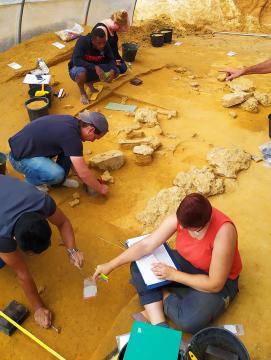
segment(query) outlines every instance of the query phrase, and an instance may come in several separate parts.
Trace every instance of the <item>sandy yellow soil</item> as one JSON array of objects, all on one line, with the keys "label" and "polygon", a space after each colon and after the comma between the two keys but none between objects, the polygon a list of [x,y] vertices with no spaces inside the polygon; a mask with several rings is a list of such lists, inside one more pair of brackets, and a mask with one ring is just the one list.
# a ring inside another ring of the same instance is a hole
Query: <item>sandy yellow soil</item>
[{"label": "sandy yellow soil", "polygon": [[[162,188],[171,186],[173,179],[178,172],[189,170],[192,165],[199,166],[206,164],[206,153],[213,146],[237,146],[253,154],[258,153],[258,146],[268,140],[267,115],[271,109],[261,107],[259,114],[252,114],[237,108],[238,117],[234,119],[230,117],[227,110],[221,106],[220,99],[227,91],[224,84],[216,80],[217,70],[222,67],[248,65],[264,60],[269,57],[270,40],[233,37],[190,36],[179,40],[183,42],[182,46],[167,45],[162,48],[147,47],[140,49],[136,61],[128,74],[107,87],[92,108],[98,108],[107,116],[110,123],[110,132],[101,140],[84,146],[86,160],[91,149],[93,154],[112,149],[118,149],[117,138],[118,129],[131,123],[132,119],[123,113],[104,110],[107,101],[120,101],[122,96],[129,96],[127,103],[142,106],[151,105],[168,109],[178,109],[178,117],[168,120],[161,115],[161,126],[165,132],[176,135],[177,139],[160,138],[164,147],[180,142],[175,152],[166,151],[164,155],[156,155],[152,165],[144,167],[136,166],[131,150],[124,150],[127,162],[124,167],[112,173],[116,183],[110,186],[110,193],[107,199],[88,197],[80,187],[81,201],[79,206],[71,208],[68,203],[72,198],[73,189],[56,189],[49,192],[70,219],[74,227],[78,246],[85,253],[86,265],[82,274],[70,265],[63,247],[59,246],[60,238],[55,228],[53,234],[53,245],[46,253],[26,260],[36,282],[40,286],[47,286],[42,297],[55,316],[55,324],[62,327],[62,332],[59,336],[53,330],[43,330],[36,325],[32,316],[25,321],[24,326],[67,359],[88,360],[101,360],[116,347],[115,336],[130,331],[132,323],[131,314],[140,309],[134,288],[129,284],[129,265],[125,266],[111,274],[109,284],[98,283],[98,297],[87,302],[82,299],[83,277],[92,273],[96,265],[106,261],[121,252],[120,243],[129,237],[140,234],[142,230],[134,215],[145,208],[147,200]],[[258,163],[252,163],[251,167],[239,175],[236,183],[223,194],[210,199],[212,204],[228,214],[235,222],[239,232],[239,244],[244,267],[240,280],[240,294],[224,315],[217,320],[216,324],[240,324],[244,326],[245,334],[242,338],[250,353],[253,360],[267,360],[271,358],[270,331],[270,243],[271,238],[270,223],[270,182],[271,170]],[[23,85],[21,77],[14,78],[12,73],[0,85],[1,119],[0,141],[1,151],[8,151],[7,139],[29,122],[24,103],[27,98],[28,85]],[[10,338],[0,333],[1,360],[53,359],[50,355],[23,335],[18,332]],[[56,88],[64,87],[69,96],[61,100],[55,98],[50,113],[61,114],[74,114],[83,109],[79,101],[79,92],[67,74],[67,61],[63,60],[49,68],[60,83]],[[14,299],[29,306],[13,274],[7,267],[0,271],[0,309]],[[2,64],[23,58],[25,69],[36,61],[33,56],[37,56],[40,44],[38,40],[29,45],[29,58],[27,47],[19,47],[16,53],[17,59],[7,53],[0,56]],[[165,64],[173,64],[186,67],[197,76],[200,87],[199,93],[192,90],[186,76],[173,80],[178,75]],[[50,45],[52,37],[43,38],[43,52],[39,54],[52,64],[57,55],[61,61],[58,51]],[[270,91],[270,75],[250,76],[259,90]],[[139,73],[144,82],[140,87],[129,85],[128,79]],[[235,51],[237,55],[231,58],[225,54],[229,51]],[[74,105],[72,109],[63,109],[66,104]],[[8,165],[10,175],[18,176]],[[145,131],[152,134],[153,129]]]}]

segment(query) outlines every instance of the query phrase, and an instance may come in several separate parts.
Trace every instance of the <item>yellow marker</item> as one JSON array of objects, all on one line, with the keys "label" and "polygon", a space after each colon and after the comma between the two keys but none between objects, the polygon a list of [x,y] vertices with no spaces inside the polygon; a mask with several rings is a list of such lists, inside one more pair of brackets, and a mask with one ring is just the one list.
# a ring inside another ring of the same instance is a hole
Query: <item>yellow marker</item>
[{"label": "yellow marker", "polygon": [[191,360],[199,360],[197,358],[192,351],[187,352],[189,353],[189,356]]},{"label": "yellow marker", "polygon": [[108,276],[104,275],[106,274],[101,273],[99,276],[102,280],[107,281],[109,280]]},{"label": "yellow marker", "polygon": [[0,314],[2,317],[13,325],[27,336],[29,337],[38,344],[58,359],[61,360],[67,360],[55,351],[49,347],[37,338],[27,330],[18,324],[12,319],[0,310]]}]

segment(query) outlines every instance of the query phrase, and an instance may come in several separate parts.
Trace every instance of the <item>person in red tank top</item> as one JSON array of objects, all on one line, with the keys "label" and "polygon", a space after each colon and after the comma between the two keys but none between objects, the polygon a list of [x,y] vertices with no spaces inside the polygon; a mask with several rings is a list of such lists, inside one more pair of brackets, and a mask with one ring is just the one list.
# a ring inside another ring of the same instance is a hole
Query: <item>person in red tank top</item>
[{"label": "person in red tank top", "polygon": [[[165,315],[169,318],[182,330],[193,334],[205,327],[219,316],[228,306],[230,302],[238,292],[238,280],[242,267],[241,259],[238,249],[238,238],[236,229],[232,221],[220,211],[212,207],[208,199],[197,193],[193,193],[184,198],[178,208],[176,213],[167,217],[153,233],[106,264],[98,265],[92,278],[97,279],[100,273],[108,274],[116,268],[131,261],[131,273],[133,282],[138,292],[141,303],[144,307],[147,319],[154,325],[168,327]],[[175,258],[181,270],[159,263],[153,264],[152,270],[157,278],[172,281],[171,285],[164,288],[147,289],[135,261],[150,253],[165,242],[177,231]]]}]

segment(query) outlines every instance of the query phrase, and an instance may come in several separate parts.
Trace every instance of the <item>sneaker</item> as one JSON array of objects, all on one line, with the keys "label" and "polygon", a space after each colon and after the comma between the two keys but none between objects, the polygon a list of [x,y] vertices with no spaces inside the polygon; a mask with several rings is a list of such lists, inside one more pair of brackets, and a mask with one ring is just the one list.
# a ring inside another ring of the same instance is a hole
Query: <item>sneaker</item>
[{"label": "sneaker", "polygon": [[62,185],[69,188],[78,188],[79,186],[79,182],[76,180],[70,179],[66,179],[64,183]]},{"label": "sneaker", "polygon": [[41,184],[43,185],[39,185],[35,187],[40,191],[44,192],[48,192],[49,190],[49,189],[46,184]]}]

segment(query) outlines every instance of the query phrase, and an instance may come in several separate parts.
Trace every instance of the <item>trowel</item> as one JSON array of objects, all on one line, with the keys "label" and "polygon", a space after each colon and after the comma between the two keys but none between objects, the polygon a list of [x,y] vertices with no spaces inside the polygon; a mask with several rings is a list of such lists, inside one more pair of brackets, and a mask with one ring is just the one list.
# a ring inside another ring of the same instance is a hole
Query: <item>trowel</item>
[{"label": "trowel", "polygon": [[37,90],[35,93],[35,97],[42,97],[50,93],[48,92],[50,91],[45,91],[44,88],[44,84],[42,84],[42,86],[41,90]]}]

